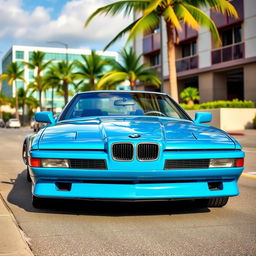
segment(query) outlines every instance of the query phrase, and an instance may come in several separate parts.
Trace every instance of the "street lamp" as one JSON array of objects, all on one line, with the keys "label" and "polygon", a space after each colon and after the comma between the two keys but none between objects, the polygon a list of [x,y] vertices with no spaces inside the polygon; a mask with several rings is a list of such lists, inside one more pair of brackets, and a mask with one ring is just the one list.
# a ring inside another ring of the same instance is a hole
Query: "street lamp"
[{"label": "street lamp", "polygon": [[[66,62],[68,65],[68,44],[61,41],[47,41],[47,43],[52,44],[59,44],[64,46],[66,50]],[[54,112],[54,85],[52,85],[52,112]]]}]

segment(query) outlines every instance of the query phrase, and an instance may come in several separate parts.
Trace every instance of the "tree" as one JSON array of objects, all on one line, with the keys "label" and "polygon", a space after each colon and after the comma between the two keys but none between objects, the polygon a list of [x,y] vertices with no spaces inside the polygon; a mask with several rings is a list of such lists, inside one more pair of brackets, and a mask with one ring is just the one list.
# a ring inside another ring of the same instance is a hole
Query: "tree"
[{"label": "tree", "polygon": [[34,80],[33,87],[34,91],[38,91],[39,95],[39,103],[40,111],[42,111],[42,93],[45,89],[46,88],[43,80],[42,73],[48,67],[51,62],[51,60],[46,62],[44,61],[45,55],[46,54],[40,51],[33,51],[30,60],[30,62],[25,62],[25,63],[30,69],[35,70],[36,70],[36,75],[34,78],[35,82]]},{"label": "tree", "polygon": [[107,62],[94,51],[92,51],[90,55],[82,55],[82,61],[78,61],[74,64],[78,67],[77,78],[80,79],[86,80],[89,82],[87,83],[82,83],[83,85],[81,89],[84,90],[95,90],[96,88],[97,81],[103,76],[106,63]]},{"label": "tree", "polygon": [[2,111],[1,106],[4,105],[9,104],[9,98],[7,97],[3,94],[2,93],[1,91],[0,94],[0,118],[4,117],[2,115]]},{"label": "tree", "polygon": [[194,105],[194,101],[200,99],[198,89],[193,87],[188,87],[182,91],[180,95],[180,96],[182,99],[183,100],[189,105]]},{"label": "tree", "polygon": [[129,50],[123,49],[120,53],[121,62],[120,63],[114,59],[109,60],[108,63],[112,66],[112,70],[108,72],[99,80],[98,84],[98,88],[107,87],[107,88],[122,82],[128,80],[131,88],[133,90],[136,84],[136,81],[145,82],[149,82],[154,85],[159,86],[161,82],[154,70],[147,69],[145,64],[140,64],[140,60],[141,56],[137,56],[132,48],[127,49]]},{"label": "tree", "polygon": [[31,89],[27,88],[26,90],[23,88],[19,88],[18,91],[18,95],[19,107],[23,108],[22,109],[22,122],[24,125],[25,121],[25,106],[27,105],[29,110],[36,109],[39,105],[39,104],[38,100],[31,95],[29,95],[29,90]]},{"label": "tree", "polygon": [[63,62],[59,62],[55,65],[52,65],[46,73],[46,75],[45,79],[52,85],[56,85],[57,91],[62,94],[63,91],[64,101],[66,105],[68,103],[69,89],[69,84],[74,84],[76,79],[77,79],[77,75],[74,71],[74,63],[69,63],[65,61],[61,61]]},{"label": "tree", "polygon": [[198,30],[202,26],[206,27],[211,31],[214,38],[220,43],[220,38],[216,26],[209,16],[200,9],[209,7],[214,10],[221,13],[226,13],[235,17],[238,17],[237,13],[233,5],[227,0],[124,0],[122,1],[117,1],[97,9],[86,21],[85,26],[88,26],[92,19],[99,14],[109,14],[113,16],[123,12],[126,17],[133,12],[137,13],[141,13],[141,17],[134,21],[119,33],[105,48],[106,49],[112,44],[125,34],[129,32],[128,41],[134,38],[137,34],[154,29],[160,22],[162,17],[164,19],[167,33],[167,40],[168,60],[169,72],[170,94],[174,99],[178,101],[178,95],[175,56],[175,33],[177,36],[177,32],[182,30],[181,23],[182,22],[194,29]]},{"label": "tree", "polygon": [[7,80],[9,85],[11,86],[14,82],[15,84],[15,113],[16,119],[19,119],[19,115],[18,108],[19,110],[18,99],[18,95],[17,80],[20,80],[25,81],[24,76],[24,69],[22,69],[20,65],[19,66],[17,62],[13,62],[9,64],[7,68],[7,72],[2,74],[0,77],[1,80]]}]

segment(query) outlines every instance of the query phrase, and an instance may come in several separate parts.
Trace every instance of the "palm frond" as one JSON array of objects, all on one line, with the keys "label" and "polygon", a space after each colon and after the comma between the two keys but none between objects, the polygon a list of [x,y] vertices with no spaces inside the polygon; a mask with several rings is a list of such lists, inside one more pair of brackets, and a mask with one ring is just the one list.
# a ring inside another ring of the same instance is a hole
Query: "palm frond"
[{"label": "palm frond", "polygon": [[118,81],[124,81],[126,80],[128,76],[127,73],[123,72],[121,72],[111,71],[107,73],[99,80],[97,84],[97,88],[100,88],[104,86],[104,84],[108,84],[115,83]]},{"label": "palm frond", "polygon": [[143,9],[145,9],[150,2],[150,0],[127,0],[125,1],[118,1],[107,5],[97,9],[96,11],[91,14],[85,23],[84,26],[87,27],[94,17],[99,14],[103,14],[107,15],[110,14],[113,16],[122,12],[124,13],[124,16],[128,16],[134,11],[140,11]]},{"label": "palm frond", "polygon": [[195,18],[193,16],[187,8],[183,4],[179,3],[180,4],[175,5],[174,9],[176,14],[178,18],[184,21],[184,23],[185,23],[192,28],[197,30],[199,29],[199,25]]},{"label": "palm frond", "polygon": [[195,7],[192,5],[188,4],[184,4],[184,7],[185,5],[188,11],[189,9],[189,11],[201,26],[205,26],[206,27],[212,32],[213,36],[219,45],[221,42],[217,27],[216,26],[212,19],[201,10],[199,8]]},{"label": "palm frond", "polygon": [[133,28],[138,21],[140,19],[138,19],[136,20],[129,25],[120,32],[105,46],[104,51],[106,50],[113,44],[118,40],[121,38],[128,32]]},{"label": "palm frond", "polygon": [[159,24],[160,18],[158,14],[154,11],[145,16],[142,16],[131,29],[130,32],[127,42],[128,42],[135,37],[138,33],[142,33],[144,31],[149,31],[153,29]]},{"label": "palm frond", "polygon": [[172,23],[175,27],[176,29],[180,31],[182,30],[179,19],[177,17],[174,11],[172,6],[168,6],[164,11],[163,13],[163,17],[169,22],[173,22]]}]

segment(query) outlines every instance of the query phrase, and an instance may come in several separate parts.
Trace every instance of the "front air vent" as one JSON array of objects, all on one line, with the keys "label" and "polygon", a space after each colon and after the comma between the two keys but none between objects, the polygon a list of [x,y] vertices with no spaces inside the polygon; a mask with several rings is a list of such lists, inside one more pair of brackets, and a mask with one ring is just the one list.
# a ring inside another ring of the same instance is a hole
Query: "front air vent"
[{"label": "front air vent", "polygon": [[106,161],[103,159],[71,159],[69,160],[70,168],[75,169],[89,169],[106,170],[107,168]]},{"label": "front air vent", "polygon": [[133,159],[134,153],[133,144],[129,143],[116,143],[112,145],[112,155],[114,160],[119,161],[132,161]]},{"label": "front air vent", "polygon": [[210,159],[180,159],[176,160],[170,159],[165,161],[165,165],[164,169],[166,170],[177,169],[205,169],[209,168]]},{"label": "front air vent", "polygon": [[138,160],[143,161],[153,161],[157,159],[159,154],[159,145],[155,143],[139,143],[137,147],[137,156]]}]

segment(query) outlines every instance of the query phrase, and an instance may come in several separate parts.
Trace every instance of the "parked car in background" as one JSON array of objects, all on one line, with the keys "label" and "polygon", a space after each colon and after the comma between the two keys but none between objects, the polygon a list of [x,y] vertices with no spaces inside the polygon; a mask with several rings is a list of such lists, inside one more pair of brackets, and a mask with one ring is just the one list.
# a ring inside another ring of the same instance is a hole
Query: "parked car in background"
[{"label": "parked car in background", "polygon": [[1,120],[0,118],[0,127],[3,128],[5,127],[5,123],[2,118]]},{"label": "parked car in background", "polygon": [[21,124],[19,120],[17,119],[9,119],[6,123],[6,128],[20,128],[21,126]]},{"label": "parked car in background", "polygon": [[96,91],[76,94],[56,120],[51,112],[40,112],[35,114],[35,121],[49,124],[37,133],[26,137],[23,146],[23,159],[27,167],[27,179],[32,182],[32,202],[34,206],[40,208],[45,200],[52,198],[74,199],[121,200],[197,200],[210,207],[222,207],[227,203],[228,198],[239,194],[238,180],[243,170],[244,154],[240,145],[233,137],[221,130],[211,126],[203,124],[211,121],[211,113],[196,113],[196,117],[193,121],[182,108],[166,94],[160,93],[128,91]]}]

